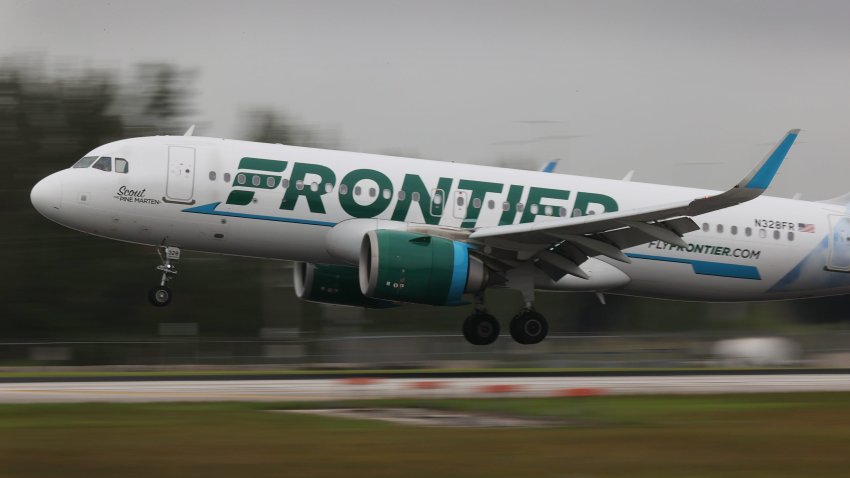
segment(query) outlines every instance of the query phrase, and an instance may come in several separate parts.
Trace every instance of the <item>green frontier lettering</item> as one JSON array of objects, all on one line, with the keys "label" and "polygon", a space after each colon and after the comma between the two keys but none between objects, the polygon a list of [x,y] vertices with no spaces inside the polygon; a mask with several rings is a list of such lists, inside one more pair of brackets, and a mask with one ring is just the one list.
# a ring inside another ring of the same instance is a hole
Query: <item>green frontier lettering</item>
[{"label": "green frontier lettering", "polygon": [[[460,180],[458,184],[458,190],[471,190],[470,198],[467,207],[465,219],[461,225],[462,228],[474,228],[478,219],[484,202],[485,197],[488,192],[499,193],[503,190],[504,185],[490,182],[469,180]],[[477,201],[482,207],[473,207]]]},{"label": "green frontier lettering", "polygon": [[503,208],[503,212],[500,218],[499,225],[506,225],[513,224],[517,213],[516,204],[520,201],[524,187],[519,185],[512,185],[509,189],[505,204],[507,204],[507,210]]},{"label": "green frontier lettering", "polygon": [[[372,218],[383,214],[392,204],[395,198],[393,182],[383,173],[372,169],[356,169],[344,175],[339,187],[346,192],[338,196],[341,208],[350,216],[356,218]],[[425,224],[438,225],[451,192],[454,178],[439,177],[436,188],[429,189],[418,174],[405,174],[398,198],[391,215],[392,221],[408,221],[412,205],[416,202]],[[336,173],[326,166],[308,163],[293,163],[292,171],[280,205],[281,210],[295,210],[300,197],[305,197],[310,213],[327,214],[323,197],[336,187]],[[282,177],[274,173],[283,173],[287,168],[288,162],[258,158],[242,157],[233,183],[234,188],[229,194],[225,204],[245,206],[253,202],[255,190],[274,190],[281,185]],[[457,189],[471,191],[461,228],[475,228],[484,207],[487,194],[502,195],[506,185],[499,183],[466,179],[459,179]],[[533,222],[537,216],[547,216],[546,207],[554,204],[543,204],[545,199],[566,200],[570,198],[571,191],[530,186],[519,223]],[[582,214],[618,211],[618,204],[612,197],[598,193],[578,192],[572,209]],[[517,219],[517,206],[522,199],[525,186],[511,184],[504,199],[499,225],[513,224]]]},{"label": "green frontier lettering", "polygon": [[618,204],[614,199],[606,195],[594,193],[582,192],[578,192],[576,198],[574,209],[580,210],[582,215],[588,215],[589,204],[600,204],[604,209],[599,213],[618,211]]},{"label": "green frontier lettering", "polygon": [[[255,170],[280,173],[286,169],[287,165],[287,161],[281,161],[247,157],[242,157],[238,166],[240,171],[235,177],[233,183],[233,187],[238,187],[260,189],[274,189],[280,184],[281,176],[242,171],[240,170]],[[235,189],[230,192],[225,204],[240,205],[246,205],[250,203],[254,197],[254,191]]]},{"label": "green frontier lettering", "polygon": [[406,221],[409,213],[410,207],[413,201],[417,203],[426,224],[435,225],[439,224],[443,209],[446,197],[451,188],[453,178],[439,178],[437,187],[435,191],[441,191],[442,200],[437,204],[433,202],[433,199],[428,189],[424,184],[420,176],[412,174],[406,174],[401,189],[404,193],[403,198],[398,201],[392,216],[392,221]]},{"label": "green frontier lettering", "polygon": [[[303,196],[307,201],[310,212],[315,213],[325,214],[326,212],[321,196],[327,193],[325,186],[327,184],[336,185],[336,175],[330,168],[316,164],[300,163],[295,163],[291,174],[289,187],[287,188],[280,206],[281,210],[294,210],[298,202],[298,198]],[[305,178],[308,174],[318,176],[318,180],[308,182]],[[316,183],[317,186],[314,191],[312,183]],[[302,185],[299,190],[298,184]]]},{"label": "green frontier lettering", "polygon": [[[526,206],[520,221],[522,223],[533,222],[536,216],[544,214],[545,205],[541,204],[541,199],[547,198],[552,199],[560,199],[564,200],[569,199],[570,191],[536,187],[531,187],[528,194]],[[537,212],[532,212],[533,208]]]},{"label": "green frontier lettering", "polygon": [[[348,194],[340,194],[339,199],[342,209],[351,216],[357,218],[372,218],[384,212],[392,201],[393,195],[393,185],[389,178],[379,171],[368,169],[358,169],[350,172],[341,180],[341,187],[345,185]],[[371,180],[377,185],[377,189],[372,187],[364,188],[367,192],[358,196],[373,201],[368,204],[360,204],[355,199],[355,189],[360,181]]]}]

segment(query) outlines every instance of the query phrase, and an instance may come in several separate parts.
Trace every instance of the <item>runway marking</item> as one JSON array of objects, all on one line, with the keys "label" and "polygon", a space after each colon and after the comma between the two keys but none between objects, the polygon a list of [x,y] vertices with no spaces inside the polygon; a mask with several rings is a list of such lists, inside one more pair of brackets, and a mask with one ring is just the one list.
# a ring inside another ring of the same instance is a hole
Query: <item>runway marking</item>
[{"label": "runway marking", "polygon": [[424,382],[420,379],[406,378],[357,381],[357,385],[335,379],[269,380],[159,381],[0,383],[0,403],[115,401],[141,402],[148,401],[310,401],[404,398],[459,398],[500,396],[513,397],[565,397],[601,395],[749,393],[781,392],[850,391],[850,374],[811,375],[801,374],[781,375],[713,375],[566,377],[493,377],[442,379],[438,382]]}]

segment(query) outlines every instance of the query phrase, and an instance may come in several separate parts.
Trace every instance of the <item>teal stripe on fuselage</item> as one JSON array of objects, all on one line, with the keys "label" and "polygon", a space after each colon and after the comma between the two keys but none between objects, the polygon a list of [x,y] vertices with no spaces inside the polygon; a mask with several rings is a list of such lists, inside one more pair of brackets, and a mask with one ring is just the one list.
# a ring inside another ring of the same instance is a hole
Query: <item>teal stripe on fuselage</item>
[{"label": "teal stripe on fuselage", "polygon": [[221,216],[242,218],[259,220],[291,223],[329,227],[333,227],[337,223],[320,221],[274,216],[258,215],[223,211],[215,210],[221,202],[216,202],[200,206],[184,209],[181,211],[184,212]]},{"label": "teal stripe on fuselage", "polygon": [[690,264],[696,274],[743,279],[756,280],[761,280],[760,274],[757,267],[753,266],[723,263],[659,256],[628,253],[627,256],[631,258],[667,262]]}]

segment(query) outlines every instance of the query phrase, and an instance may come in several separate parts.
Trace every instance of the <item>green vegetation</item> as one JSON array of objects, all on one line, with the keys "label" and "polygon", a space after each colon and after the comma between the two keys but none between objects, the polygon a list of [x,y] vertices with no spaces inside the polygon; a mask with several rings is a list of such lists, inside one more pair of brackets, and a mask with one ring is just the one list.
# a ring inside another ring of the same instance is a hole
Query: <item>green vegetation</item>
[{"label": "green vegetation", "polygon": [[[129,477],[241,476],[356,477],[507,476],[566,477],[737,477],[846,476],[850,465],[850,408],[846,407],[850,393],[704,396],[604,397],[546,399],[436,400],[357,402],[355,406],[413,406],[559,417],[564,425],[550,428],[507,429],[419,428],[375,422],[267,412],[272,409],[313,407],[317,404],[259,404],[253,403],[167,404],[0,405],[0,476]],[[337,402],[331,406],[352,406]]]}]

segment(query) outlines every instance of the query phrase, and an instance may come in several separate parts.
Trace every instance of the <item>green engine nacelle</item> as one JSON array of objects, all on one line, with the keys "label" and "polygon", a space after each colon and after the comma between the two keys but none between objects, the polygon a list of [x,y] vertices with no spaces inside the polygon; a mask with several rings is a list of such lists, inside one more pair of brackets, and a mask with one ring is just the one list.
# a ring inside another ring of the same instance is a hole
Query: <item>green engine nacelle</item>
[{"label": "green engine nacelle", "polygon": [[315,302],[370,308],[385,308],[397,306],[391,302],[367,297],[360,292],[358,273],[358,269],[353,267],[322,265],[300,262],[295,262],[294,267],[294,287],[297,297],[304,300]]},{"label": "green engine nacelle", "polygon": [[467,293],[477,293],[485,287],[487,280],[487,273],[483,263],[479,259],[470,256],[468,246],[464,243],[430,235],[394,230],[376,230],[367,233],[362,240],[359,265],[359,276],[360,290],[365,296],[380,299],[432,305],[463,305],[462,294]]}]

